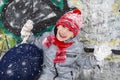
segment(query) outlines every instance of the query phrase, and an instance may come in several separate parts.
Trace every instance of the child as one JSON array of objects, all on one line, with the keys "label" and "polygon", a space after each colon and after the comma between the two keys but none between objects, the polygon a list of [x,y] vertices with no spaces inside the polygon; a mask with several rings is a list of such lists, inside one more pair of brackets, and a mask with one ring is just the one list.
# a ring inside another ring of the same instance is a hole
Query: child
[{"label": "child", "polygon": [[23,27],[21,33],[21,35],[24,41],[28,41],[26,42],[29,43],[34,44],[41,49],[43,49],[44,53],[43,71],[38,80],[74,80],[76,75],[78,72],[78,68],[92,68],[92,67],[97,65],[97,63],[105,58],[108,54],[101,53],[103,54],[102,57],[97,54],[96,52],[96,55],[92,55],[87,57],[84,52],[83,45],[82,43],[77,40],[77,36],[79,33],[82,23],[82,18],[81,11],[77,9],[75,9],[73,10],[68,12],[63,15],[56,23],[55,27],[51,33],[47,32],[45,33],[41,36],[40,37],[36,37],[32,34],[31,30],[33,26],[33,22],[30,20],[28,20],[26,24]]}]

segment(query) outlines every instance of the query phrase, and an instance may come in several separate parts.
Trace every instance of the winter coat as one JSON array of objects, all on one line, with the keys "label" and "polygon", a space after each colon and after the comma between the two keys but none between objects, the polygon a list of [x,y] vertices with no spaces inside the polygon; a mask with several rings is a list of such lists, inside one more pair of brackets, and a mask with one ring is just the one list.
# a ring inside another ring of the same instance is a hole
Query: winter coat
[{"label": "winter coat", "polygon": [[48,48],[47,48],[42,44],[44,39],[48,36],[52,34],[53,36],[54,34],[53,32],[49,33],[51,32],[47,32],[45,33],[41,36],[39,37],[35,37],[32,33],[30,36],[28,40],[26,41],[29,43],[34,44],[38,47],[43,49],[44,53],[44,61],[43,72],[40,77],[39,80],[74,80],[76,75],[77,74],[79,70],[77,69],[81,68],[85,68],[87,69],[91,68],[96,65],[97,62],[94,56],[93,55],[87,56],[85,53],[83,47],[84,49],[83,43],[78,41],[77,37],[74,38],[67,41],[65,42],[73,42],[73,44],[66,49],[66,61],[63,63],[58,63],[54,64],[53,60],[56,54],[57,46],[53,44]]}]

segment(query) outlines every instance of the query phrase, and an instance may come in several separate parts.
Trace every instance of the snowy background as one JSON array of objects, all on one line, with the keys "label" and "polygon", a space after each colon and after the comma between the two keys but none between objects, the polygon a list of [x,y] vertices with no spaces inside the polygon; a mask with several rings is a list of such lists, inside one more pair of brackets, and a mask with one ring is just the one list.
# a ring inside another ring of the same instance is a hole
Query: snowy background
[{"label": "snowy background", "polygon": [[90,48],[94,48],[94,45],[99,44],[105,43],[112,44],[114,49],[120,50],[120,44],[119,46],[120,41],[119,36],[120,38],[120,33],[119,35],[120,29],[120,23],[119,25],[120,19],[120,0],[97,0],[12,0],[8,1],[5,5],[5,2],[4,0],[0,2],[2,6],[4,4],[3,10],[1,12],[2,23],[3,23],[6,30],[14,35],[18,37],[20,37],[20,33],[21,29],[26,21],[31,18],[34,22],[35,23],[33,31],[36,34],[38,34],[50,26],[55,24],[55,23],[59,18],[62,15],[66,12],[76,7],[80,9],[81,9],[83,16],[83,23],[80,35],[80,40],[84,41],[85,45],[85,47]]},{"label": "snowy background", "polygon": [[[120,50],[120,0],[0,0],[0,52],[1,56],[8,50],[21,41],[20,35],[20,31],[23,25],[26,21],[28,19],[32,19],[34,22],[35,23],[33,31],[35,35],[39,35],[43,33],[45,31],[49,31],[51,26],[54,26],[55,22],[58,20],[61,15],[70,10],[71,10],[76,7],[80,9],[81,9],[83,16],[83,22],[84,20],[82,27],[80,35],[79,33],[80,38],[79,40],[84,42],[86,48],[94,48],[94,46],[98,44],[102,44],[106,43],[112,45],[114,50]],[[120,61],[120,55],[119,57],[120,52],[118,52],[118,55],[114,54],[109,58],[105,61],[105,63],[100,70],[96,68],[92,70],[88,71],[83,71],[85,74],[85,76],[88,75],[87,78],[89,75],[89,79],[86,78],[86,80],[119,80],[120,78],[120,64],[119,59]],[[88,53],[90,53],[89,50]],[[92,74],[92,75],[89,74],[93,73]]]}]

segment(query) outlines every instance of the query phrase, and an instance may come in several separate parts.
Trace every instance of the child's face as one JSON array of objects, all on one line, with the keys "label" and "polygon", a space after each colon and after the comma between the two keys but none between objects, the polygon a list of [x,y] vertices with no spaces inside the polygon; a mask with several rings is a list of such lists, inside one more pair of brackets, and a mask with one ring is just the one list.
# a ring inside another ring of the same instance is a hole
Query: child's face
[{"label": "child's face", "polygon": [[56,38],[60,41],[65,41],[69,39],[74,37],[74,33],[68,28],[64,26],[60,25],[56,28],[58,29],[57,32]]}]

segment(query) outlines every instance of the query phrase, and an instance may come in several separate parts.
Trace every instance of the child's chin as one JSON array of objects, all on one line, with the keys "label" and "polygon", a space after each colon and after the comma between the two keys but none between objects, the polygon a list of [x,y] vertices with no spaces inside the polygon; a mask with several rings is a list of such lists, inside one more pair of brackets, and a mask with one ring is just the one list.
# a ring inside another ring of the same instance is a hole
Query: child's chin
[{"label": "child's chin", "polygon": [[65,41],[65,39],[59,36],[55,37],[60,41]]},{"label": "child's chin", "polygon": [[60,41],[64,41],[64,39],[58,38],[56,38]]}]

